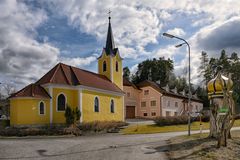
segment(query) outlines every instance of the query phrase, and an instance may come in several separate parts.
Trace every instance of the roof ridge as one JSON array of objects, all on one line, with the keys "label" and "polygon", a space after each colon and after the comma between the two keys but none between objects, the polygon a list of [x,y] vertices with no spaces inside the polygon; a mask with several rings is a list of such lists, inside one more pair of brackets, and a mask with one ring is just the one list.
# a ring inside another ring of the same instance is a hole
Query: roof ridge
[{"label": "roof ridge", "polygon": [[62,65],[64,65],[74,68],[78,69],[82,71],[87,72],[91,74],[96,75],[105,80],[107,80],[111,82],[107,77],[98,73],[93,72],[80,68],[73,66],[62,63]]},{"label": "roof ridge", "polygon": [[71,66],[69,66],[71,71],[76,79],[77,79],[78,83],[81,84],[80,81],[76,75],[76,74],[73,67]]},{"label": "roof ridge", "polygon": [[34,84],[31,84],[31,94],[34,98]]},{"label": "roof ridge", "polygon": [[[59,63],[55,66],[56,68],[54,72],[52,77],[50,78],[50,82],[51,82],[57,71],[61,64],[61,62]],[[45,73],[45,75],[46,75],[46,74]]]},{"label": "roof ridge", "polygon": [[[71,85],[71,83],[67,77],[62,65],[62,63],[60,63],[60,68],[63,73],[64,76],[69,85]],[[69,67],[71,66],[66,66]]]}]

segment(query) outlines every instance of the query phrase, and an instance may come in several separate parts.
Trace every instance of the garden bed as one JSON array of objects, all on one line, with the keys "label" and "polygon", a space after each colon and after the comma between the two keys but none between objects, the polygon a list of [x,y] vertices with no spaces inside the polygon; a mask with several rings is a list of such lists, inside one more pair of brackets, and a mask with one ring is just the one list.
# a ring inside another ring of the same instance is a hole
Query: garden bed
[{"label": "garden bed", "polygon": [[51,126],[35,127],[20,127],[22,128],[12,127],[0,128],[0,136],[9,137],[14,136],[18,137],[29,136],[49,136],[74,135],[78,136],[83,135],[105,133],[115,133],[119,131],[121,127],[126,125],[128,124],[124,122],[112,121],[105,121],[99,122],[101,121],[97,121],[93,122],[85,123],[78,124],[78,125],[74,127],[74,126],[67,127],[64,125]]}]

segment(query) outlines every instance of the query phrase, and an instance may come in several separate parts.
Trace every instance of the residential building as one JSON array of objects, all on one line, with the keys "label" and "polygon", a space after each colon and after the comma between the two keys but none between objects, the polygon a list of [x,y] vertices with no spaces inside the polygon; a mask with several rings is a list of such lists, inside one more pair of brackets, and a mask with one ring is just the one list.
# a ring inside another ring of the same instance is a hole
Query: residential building
[{"label": "residential building", "polygon": [[[177,116],[186,114],[188,111],[188,109],[191,113],[195,113],[200,111],[203,109],[203,105],[202,100],[198,99],[194,94],[191,99],[191,104],[189,108],[188,107],[188,95],[183,91],[180,93],[178,93],[176,88],[175,88],[171,90],[168,86],[164,87],[160,87],[160,85],[154,82],[147,80],[146,80],[136,85],[128,81],[128,83],[124,83],[123,86],[124,84],[123,91],[130,95],[135,95],[131,97],[125,95],[125,101],[126,115],[130,115],[129,114],[130,111],[129,106],[134,106],[135,110],[135,116],[131,116],[131,117],[126,116],[126,118],[139,117],[150,118],[154,118],[160,116],[166,117],[169,116]],[[131,104],[130,102],[135,102]]]}]

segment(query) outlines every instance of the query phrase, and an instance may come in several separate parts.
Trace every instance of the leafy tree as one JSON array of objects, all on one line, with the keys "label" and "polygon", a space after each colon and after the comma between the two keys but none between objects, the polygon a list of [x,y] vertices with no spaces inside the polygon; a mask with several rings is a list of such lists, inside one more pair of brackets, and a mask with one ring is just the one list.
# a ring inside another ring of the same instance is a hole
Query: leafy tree
[{"label": "leafy tree", "polygon": [[156,82],[159,81],[161,86],[165,86],[168,83],[171,72],[172,74],[173,68],[173,62],[171,59],[167,59],[167,60],[163,57],[162,57],[158,59],[155,58],[146,60],[138,64],[138,68],[136,73],[133,77],[133,81],[134,83],[138,83],[144,80],[151,80]]},{"label": "leafy tree", "polygon": [[130,78],[130,71],[128,67],[124,67],[123,70],[123,77],[129,80]]}]

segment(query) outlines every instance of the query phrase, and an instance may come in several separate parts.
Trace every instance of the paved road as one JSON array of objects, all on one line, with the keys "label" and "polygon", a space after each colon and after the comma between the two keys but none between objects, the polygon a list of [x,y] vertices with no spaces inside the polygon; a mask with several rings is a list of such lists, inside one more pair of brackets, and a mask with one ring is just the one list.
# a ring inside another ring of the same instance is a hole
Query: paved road
[{"label": "paved road", "polygon": [[[0,139],[0,160],[3,159],[45,159],[56,160],[54,159],[63,160],[67,159],[92,160],[163,160],[167,158],[164,152],[167,148],[166,147],[166,140],[170,138],[175,136],[187,134],[187,132],[172,132],[170,133],[151,134],[143,135],[130,135],[108,134],[96,136],[86,136],[70,138],[34,138],[12,139]],[[195,131],[194,133],[199,133]]]}]

